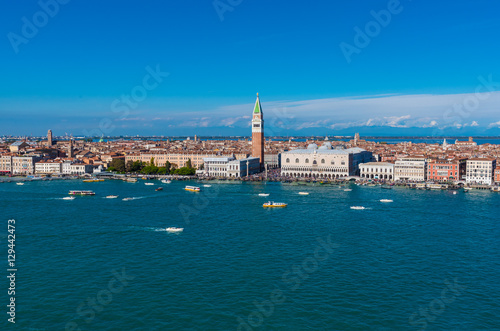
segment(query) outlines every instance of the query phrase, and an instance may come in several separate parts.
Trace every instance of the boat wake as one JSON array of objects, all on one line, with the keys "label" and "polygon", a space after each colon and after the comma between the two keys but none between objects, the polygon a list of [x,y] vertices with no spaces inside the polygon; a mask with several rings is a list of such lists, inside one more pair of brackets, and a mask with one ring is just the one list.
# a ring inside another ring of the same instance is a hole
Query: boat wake
[{"label": "boat wake", "polygon": [[[132,229],[137,230],[137,229],[150,232],[163,232],[174,233],[178,233],[182,232],[183,228],[170,228],[164,227],[166,228],[154,227],[143,227],[145,228],[132,227]],[[180,230],[182,231],[177,231]]]},{"label": "boat wake", "polygon": [[124,201],[136,200],[146,198],[146,196],[142,196],[140,197],[128,197],[121,199]]}]

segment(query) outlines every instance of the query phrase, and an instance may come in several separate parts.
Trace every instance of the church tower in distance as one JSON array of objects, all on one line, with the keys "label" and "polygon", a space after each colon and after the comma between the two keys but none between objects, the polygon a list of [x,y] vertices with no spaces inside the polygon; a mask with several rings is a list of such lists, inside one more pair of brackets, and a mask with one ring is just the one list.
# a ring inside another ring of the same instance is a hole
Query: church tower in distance
[{"label": "church tower in distance", "polygon": [[53,146],[53,139],[52,130],[49,129],[48,131],[47,138],[47,146],[49,147]]},{"label": "church tower in distance", "polygon": [[261,167],[262,168],[264,164],[264,142],[265,144],[264,135],[264,124],[262,108],[261,107],[258,92],[257,94],[257,98],[253,112],[252,117],[252,157],[259,157],[260,161]]}]

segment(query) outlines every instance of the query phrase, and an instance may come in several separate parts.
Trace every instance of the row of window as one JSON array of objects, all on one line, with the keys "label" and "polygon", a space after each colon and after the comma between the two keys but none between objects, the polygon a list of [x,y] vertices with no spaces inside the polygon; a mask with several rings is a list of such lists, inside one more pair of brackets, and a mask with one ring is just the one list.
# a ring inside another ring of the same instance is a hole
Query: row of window
[{"label": "row of window", "polygon": [[[317,171],[324,172],[348,172],[348,169],[344,168],[340,169],[341,168],[320,168],[313,171],[315,172],[319,172]],[[301,171],[310,172],[311,170],[312,169],[301,167],[287,167],[282,169],[284,170],[282,171]]]},{"label": "row of window", "polygon": [[[446,176],[453,175],[453,172],[447,173],[445,174],[436,172],[436,171],[432,172],[428,172],[429,177],[430,175],[437,176]],[[455,176],[459,175],[458,174],[458,172],[455,172]]]},{"label": "row of window", "polygon": [[[326,163],[325,159],[321,159],[321,164],[325,164]],[[300,163],[300,161],[297,157],[295,160],[295,163]],[[289,158],[287,158],[286,161],[286,163],[290,163],[291,162]],[[313,160],[313,165],[318,163],[317,162],[316,160]],[[309,163],[309,159],[305,159],[305,163]],[[335,163],[335,161],[332,160],[331,163],[333,166]],[[343,161],[342,160],[341,165],[345,165],[345,161]]]},{"label": "row of window", "polygon": [[388,173],[386,172],[392,173],[392,169],[391,168],[387,169],[388,168],[383,169],[375,168],[362,168],[361,171],[366,172],[383,172]]}]

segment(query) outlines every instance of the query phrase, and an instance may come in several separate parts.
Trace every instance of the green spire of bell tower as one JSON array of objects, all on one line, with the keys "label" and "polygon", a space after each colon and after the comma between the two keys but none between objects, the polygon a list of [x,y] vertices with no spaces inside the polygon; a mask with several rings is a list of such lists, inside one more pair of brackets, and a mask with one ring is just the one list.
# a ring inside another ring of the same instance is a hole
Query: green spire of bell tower
[{"label": "green spire of bell tower", "polygon": [[257,99],[255,104],[254,111],[253,113],[256,114],[260,114],[258,113],[262,114],[262,109],[260,104],[259,95],[257,92]]}]

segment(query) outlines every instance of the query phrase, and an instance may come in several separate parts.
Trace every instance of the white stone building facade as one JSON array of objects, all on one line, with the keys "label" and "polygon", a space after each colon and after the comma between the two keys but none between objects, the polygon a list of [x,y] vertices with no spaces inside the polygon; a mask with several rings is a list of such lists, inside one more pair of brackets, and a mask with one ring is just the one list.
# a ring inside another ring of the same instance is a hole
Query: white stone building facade
[{"label": "white stone building facade", "polygon": [[58,174],[62,173],[62,162],[60,161],[40,161],[36,163],[35,164],[35,173],[38,174]]},{"label": "white stone building facade", "polygon": [[372,153],[359,148],[341,149],[332,149],[331,143],[327,142],[318,148],[316,144],[310,144],[307,149],[301,149],[293,150],[282,153],[281,158],[281,176],[302,177],[325,178],[331,179],[359,175],[359,165],[363,163],[372,161]]},{"label": "white stone building facade", "polygon": [[417,182],[426,181],[427,177],[427,162],[426,158],[422,157],[405,157],[397,160],[394,165],[394,180],[399,181],[410,181]]},{"label": "white stone building facade", "polygon": [[466,184],[477,184],[492,185],[494,180],[494,171],[496,167],[496,159],[480,158],[475,158],[467,160],[466,173]]},{"label": "white stone building facade", "polygon": [[360,164],[360,177],[366,179],[394,180],[394,164],[387,162],[367,162],[369,163]]}]

